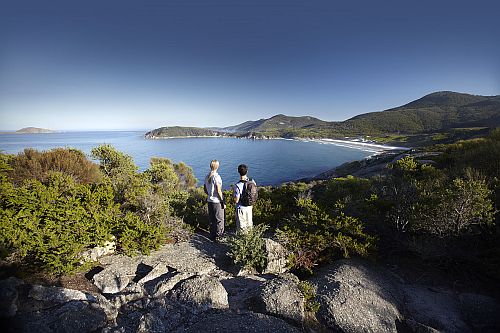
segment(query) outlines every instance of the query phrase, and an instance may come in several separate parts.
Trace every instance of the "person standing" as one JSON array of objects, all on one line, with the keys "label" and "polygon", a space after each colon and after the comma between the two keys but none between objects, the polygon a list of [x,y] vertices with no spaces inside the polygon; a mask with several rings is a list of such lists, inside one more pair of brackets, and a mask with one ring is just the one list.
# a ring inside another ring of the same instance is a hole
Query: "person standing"
[{"label": "person standing", "polygon": [[247,177],[248,167],[244,164],[238,165],[238,172],[240,176],[240,180],[233,187],[233,199],[236,204],[236,223],[237,231],[247,232],[253,227],[252,212],[252,208],[257,199],[257,186],[255,181]]},{"label": "person standing", "polygon": [[208,196],[207,200],[208,204],[210,237],[212,241],[216,242],[218,238],[222,237],[224,233],[224,213],[225,205],[222,190],[222,180],[217,171],[219,167],[219,161],[213,159],[210,164],[210,171],[205,178],[204,187],[205,192]]}]

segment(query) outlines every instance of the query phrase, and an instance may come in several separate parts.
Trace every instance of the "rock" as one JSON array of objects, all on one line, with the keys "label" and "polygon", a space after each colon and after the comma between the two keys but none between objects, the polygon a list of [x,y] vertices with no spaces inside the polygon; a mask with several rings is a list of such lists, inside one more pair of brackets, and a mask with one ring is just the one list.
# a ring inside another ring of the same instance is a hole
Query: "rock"
[{"label": "rock", "polygon": [[172,298],[178,302],[188,306],[195,312],[201,312],[210,309],[225,309],[229,307],[228,300],[228,295],[224,287],[218,279],[208,276],[196,276],[192,278],[184,281],[173,291]]},{"label": "rock", "polygon": [[80,254],[81,259],[81,263],[83,263],[91,261],[97,261],[97,259],[106,255],[109,255],[114,253],[116,249],[116,243],[114,240],[114,236],[112,241],[107,241],[102,245],[104,246],[98,246],[91,249],[89,249],[85,251]]},{"label": "rock", "polygon": [[96,297],[96,301],[98,305],[104,312],[106,316],[108,321],[112,321],[115,320],[118,315],[118,310],[120,309],[116,307],[113,303],[108,300],[103,296],[97,293]]},{"label": "rock", "polygon": [[59,303],[65,303],[74,300],[87,301],[92,302],[96,302],[96,298],[92,295],[81,292],[81,291],[59,287],[47,287],[39,285],[33,285],[29,292],[28,296],[39,301]]},{"label": "rock", "polygon": [[158,278],[159,277],[168,273],[174,270],[174,269],[168,266],[162,262],[156,264],[153,268],[147,275],[140,279],[137,283],[141,284],[145,284],[145,283]]},{"label": "rock", "polygon": [[417,322],[412,319],[409,319],[404,321],[405,326],[406,330],[400,330],[404,332],[408,331],[415,333],[439,333],[441,332],[433,328]]},{"label": "rock", "polygon": [[130,277],[122,271],[114,269],[114,267],[109,267],[93,276],[93,281],[94,285],[105,294],[113,294],[117,293],[126,288],[130,281]]},{"label": "rock", "polygon": [[18,314],[12,322],[12,331],[19,332],[69,332],[80,333],[93,332],[105,326],[107,318],[103,310],[93,303],[78,301],[71,301],[58,307],[49,309],[42,311],[37,311],[28,313]]},{"label": "rock", "polygon": [[237,332],[254,333],[299,333],[301,331],[282,320],[278,318],[257,313],[247,313],[239,314],[228,312],[217,314],[205,318],[192,325],[186,329],[181,329],[175,332],[197,333],[202,332],[233,333]]},{"label": "rock", "polygon": [[278,277],[264,283],[263,287],[258,295],[255,299],[255,302],[252,306],[252,310],[271,315],[280,317],[284,319],[293,321],[300,324],[304,319],[305,314],[304,305],[304,298],[302,293],[297,286],[298,281],[287,276],[283,278]]},{"label": "rock", "polygon": [[330,266],[324,268],[310,281],[317,286],[317,298],[321,306],[317,316],[319,320],[331,329],[347,332],[397,332],[396,324],[402,320],[400,309],[402,305],[402,297],[398,287],[389,274],[371,265],[365,261],[352,259],[348,260],[341,260]]},{"label": "rock", "polygon": [[128,286],[119,292],[108,296],[109,301],[115,308],[120,309],[124,305],[141,299],[147,295],[143,287],[137,283],[131,282]]},{"label": "rock", "polygon": [[243,267],[238,271],[237,276],[241,277],[246,276],[254,276],[258,274],[257,270],[255,268],[251,267]]},{"label": "rock", "polygon": [[407,285],[403,288],[404,292],[408,317],[419,323],[439,331],[450,332],[470,332],[470,329],[462,319],[456,295],[449,291],[442,289],[430,288],[426,286],[414,285]]},{"label": "rock", "polygon": [[194,276],[196,276],[191,273],[176,273],[171,276],[164,279],[160,279],[157,281],[154,280],[145,285],[146,289],[154,297],[158,297],[166,295],[171,290],[180,282],[184,280],[188,279]]},{"label": "rock", "polygon": [[267,256],[267,264],[263,271],[263,274],[279,274],[283,273],[287,271],[287,267],[288,260],[287,262],[288,251],[279,243],[271,239],[265,238],[265,244]]},{"label": "rock", "polygon": [[19,295],[18,294],[17,287],[23,284],[23,281],[14,277],[10,277],[10,278],[0,281],[0,317],[11,317],[15,315],[18,309],[18,303],[17,305]]},{"label": "rock", "polygon": [[154,315],[154,314],[149,313],[144,315],[140,318],[138,328],[136,332],[137,333],[163,333],[165,332],[165,328],[161,319]]},{"label": "rock", "polygon": [[471,293],[466,293],[459,295],[459,308],[465,321],[476,331],[483,330],[481,331],[488,330],[499,332],[500,330],[500,305],[498,301],[493,298],[487,296]]}]

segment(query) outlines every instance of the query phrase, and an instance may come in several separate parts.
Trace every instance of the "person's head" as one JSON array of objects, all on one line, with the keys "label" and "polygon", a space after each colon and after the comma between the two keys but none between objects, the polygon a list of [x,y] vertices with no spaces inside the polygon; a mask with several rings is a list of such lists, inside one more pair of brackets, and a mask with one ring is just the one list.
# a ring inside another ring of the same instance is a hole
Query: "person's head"
[{"label": "person's head", "polygon": [[244,164],[240,164],[238,167],[238,172],[240,175],[241,176],[246,176],[248,172],[248,167]]},{"label": "person's head", "polygon": [[210,166],[211,171],[216,171],[219,167],[219,161],[215,159],[211,161]]},{"label": "person's head", "polygon": [[211,161],[210,166],[211,171],[207,174],[206,179],[207,180],[211,178],[215,173],[219,167],[219,161],[215,159]]}]

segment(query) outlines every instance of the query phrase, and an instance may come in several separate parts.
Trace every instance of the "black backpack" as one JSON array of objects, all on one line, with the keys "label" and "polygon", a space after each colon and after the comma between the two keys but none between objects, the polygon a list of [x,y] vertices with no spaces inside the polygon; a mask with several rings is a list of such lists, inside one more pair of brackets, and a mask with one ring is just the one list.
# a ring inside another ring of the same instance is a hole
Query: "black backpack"
[{"label": "black backpack", "polygon": [[244,183],[243,188],[243,190],[240,198],[240,202],[242,206],[252,206],[256,203],[258,196],[258,189],[256,183],[251,179],[247,180],[249,181],[240,180],[240,182]]}]

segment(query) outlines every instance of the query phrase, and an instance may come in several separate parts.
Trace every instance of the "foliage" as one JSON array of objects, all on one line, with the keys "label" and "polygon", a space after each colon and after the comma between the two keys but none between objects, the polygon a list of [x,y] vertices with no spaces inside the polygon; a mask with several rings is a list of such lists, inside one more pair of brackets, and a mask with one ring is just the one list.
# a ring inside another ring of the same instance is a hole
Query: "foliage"
[{"label": "foliage", "polygon": [[81,151],[75,149],[61,148],[57,148],[47,151],[40,152],[34,149],[29,148],[15,156],[11,156],[8,163],[11,165],[11,170],[8,174],[9,178],[13,183],[18,184],[27,179],[36,179],[43,183],[46,182],[51,172],[60,172],[70,176],[78,183],[87,184],[99,181],[101,177],[98,166],[87,159]]},{"label": "foliage", "polygon": [[313,284],[308,281],[300,281],[298,285],[299,289],[303,295],[304,296],[305,310],[310,312],[315,313],[319,310],[320,306],[319,302],[315,301],[317,289]]},{"label": "foliage", "polygon": [[431,192],[423,193],[421,198],[417,204],[417,211],[415,215],[416,220],[413,227],[414,230],[422,231],[442,237],[451,236],[458,236],[467,231],[471,231],[471,228],[476,225],[491,225],[493,221],[493,205],[490,198],[492,191],[489,190],[485,180],[477,176],[472,169],[468,169],[464,178],[455,178],[447,187]]},{"label": "foliage", "polygon": [[229,243],[230,249],[229,254],[236,264],[239,264],[247,268],[254,268],[258,270],[262,270],[265,267],[267,258],[265,247],[265,242],[262,237],[264,233],[268,228],[265,224],[261,224],[245,232],[238,231],[236,236],[229,238]]},{"label": "foliage", "polygon": [[78,255],[84,248],[99,245],[110,238],[120,215],[119,207],[113,202],[113,193],[108,183],[92,185],[77,184],[70,176],[55,172],[49,174],[45,185],[37,180],[26,180],[21,187],[14,187],[11,183],[3,182],[2,186],[0,228],[0,245],[4,254],[15,252],[21,257],[31,258],[42,267],[57,273],[69,272],[77,266],[80,260]]},{"label": "foliage", "polygon": [[[191,169],[182,163],[174,164],[168,159],[152,159],[150,168],[144,172],[139,173],[131,158],[108,145],[103,145],[92,150],[92,156],[100,161],[100,170],[79,151],[59,149],[41,153],[33,150],[27,150],[22,154],[15,156],[1,154],[0,165],[1,194],[0,199],[0,253],[4,256],[13,256],[50,272],[58,274],[70,272],[78,267],[80,260],[79,254],[87,248],[99,245],[115,236],[118,250],[128,254],[147,253],[171,238],[185,239],[190,231],[174,213],[173,207],[185,205],[188,196],[186,190],[195,180]],[[91,168],[99,175],[90,183],[82,183],[81,170],[76,167],[75,161]],[[15,182],[9,177],[11,173],[17,177]]]},{"label": "foliage", "polygon": [[297,211],[277,233],[278,239],[292,252],[289,261],[292,268],[312,273],[312,268],[319,263],[324,262],[337,257],[348,257],[352,254],[367,255],[369,250],[373,245],[374,239],[363,231],[363,225],[358,219],[346,215],[342,210],[343,206],[339,203],[336,205],[337,211],[334,215],[330,215],[309,198],[298,198],[296,202]]}]

